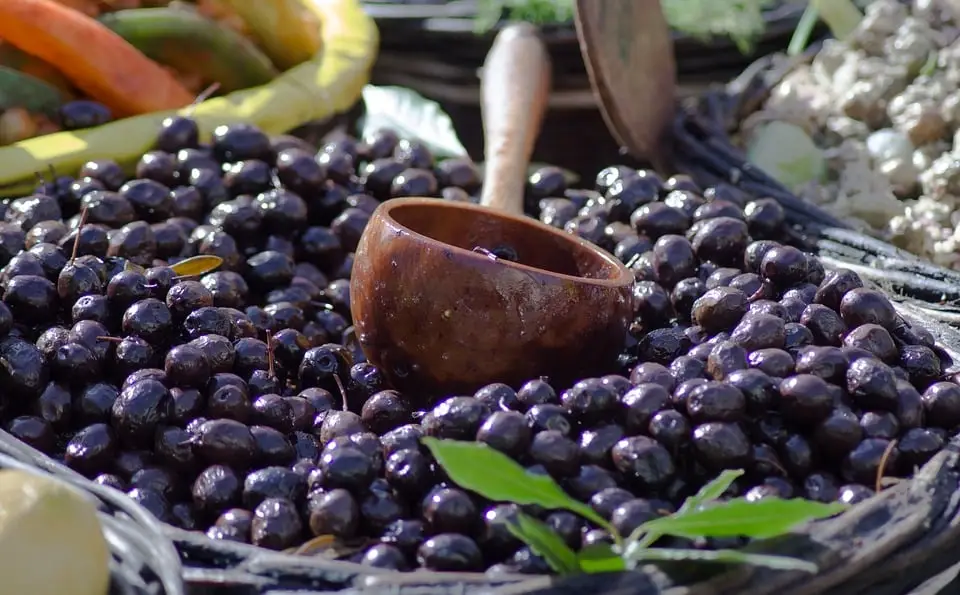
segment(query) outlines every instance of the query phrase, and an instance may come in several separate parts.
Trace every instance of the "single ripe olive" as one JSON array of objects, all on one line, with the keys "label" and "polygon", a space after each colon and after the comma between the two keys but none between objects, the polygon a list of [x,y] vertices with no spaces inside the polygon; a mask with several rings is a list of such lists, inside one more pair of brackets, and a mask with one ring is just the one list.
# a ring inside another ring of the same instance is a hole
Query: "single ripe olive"
[{"label": "single ripe olive", "polygon": [[469,537],[455,533],[443,533],[431,537],[420,546],[417,552],[417,560],[420,566],[430,570],[441,572],[470,571],[478,571],[482,569],[483,557],[481,550],[475,541]]},{"label": "single ripe olive", "polygon": [[63,130],[76,130],[95,127],[110,122],[112,118],[112,112],[103,104],[89,100],[75,100],[62,104],[57,111],[57,118]]}]

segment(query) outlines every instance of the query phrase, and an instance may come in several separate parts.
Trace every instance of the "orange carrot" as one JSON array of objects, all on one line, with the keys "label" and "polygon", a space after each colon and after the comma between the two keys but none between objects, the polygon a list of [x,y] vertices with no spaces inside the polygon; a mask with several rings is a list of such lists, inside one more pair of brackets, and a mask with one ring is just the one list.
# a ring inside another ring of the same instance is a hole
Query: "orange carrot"
[{"label": "orange carrot", "polygon": [[56,66],[73,84],[91,98],[104,104],[120,117],[184,107],[193,101],[192,94],[168,72],[144,55],[122,38],[95,20],[78,11],[62,5],[54,0],[0,0],[0,37],[25,52]]}]

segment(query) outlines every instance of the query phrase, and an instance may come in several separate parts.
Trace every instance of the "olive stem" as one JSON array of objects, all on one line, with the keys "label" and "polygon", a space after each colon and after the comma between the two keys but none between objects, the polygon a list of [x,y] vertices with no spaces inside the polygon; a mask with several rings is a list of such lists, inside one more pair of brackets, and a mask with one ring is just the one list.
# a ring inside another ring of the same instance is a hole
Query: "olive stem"
[{"label": "olive stem", "polygon": [[187,109],[185,110],[184,114],[187,118],[192,116],[197,106],[203,102],[219,89],[220,85],[218,82],[214,82],[198,95]]},{"label": "olive stem", "polygon": [[76,236],[73,248],[72,250],[70,262],[74,262],[78,254],[79,244],[81,237],[81,233],[86,221],[88,213],[88,207],[84,206],[81,210],[80,215],[80,219],[76,231]]},{"label": "olive stem", "polygon": [[474,247],[472,250],[473,252],[482,254],[494,261],[498,261],[498,256],[491,251],[481,247]]},{"label": "olive stem", "polygon": [[274,349],[273,336],[271,331],[267,329],[266,334],[267,351],[268,375],[272,378],[276,378],[275,373],[275,366]]},{"label": "olive stem", "polygon": [[338,374],[334,373],[333,377],[336,383],[341,394],[342,400],[342,411],[349,411],[347,393],[343,384]]},{"label": "olive stem", "polygon": [[895,439],[890,441],[890,442],[885,449],[879,462],[875,483],[875,489],[876,493],[880,493],[883,487],[883,476],[888,460],[897,444],[898,441]]}]

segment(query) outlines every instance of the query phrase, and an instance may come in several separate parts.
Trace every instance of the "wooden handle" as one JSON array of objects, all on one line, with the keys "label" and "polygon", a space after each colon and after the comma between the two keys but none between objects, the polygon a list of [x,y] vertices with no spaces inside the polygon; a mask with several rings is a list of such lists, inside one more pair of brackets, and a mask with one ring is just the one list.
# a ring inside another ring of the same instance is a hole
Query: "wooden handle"
[{"label": "wooden handle", "polygon": [[523,215],[523,194],[528,165],[544,114],[550,87],[550,62],[548,53],[535,28],[527,23],[510,24],[498,34],[484,62],[481,78],[481,98],[483,125],[485,140],[485,172],[481,200],[481,205]]},{"label": "wooden handle", "polygon": [[601,112],[609,130],[619,143],[627,148],[634,158],[650,160],[663,172],[665,138],[674,119],[676,74],[673,40],[659,0],[575,0],[575,23],[581,51],[594,92],[599,101]]}]

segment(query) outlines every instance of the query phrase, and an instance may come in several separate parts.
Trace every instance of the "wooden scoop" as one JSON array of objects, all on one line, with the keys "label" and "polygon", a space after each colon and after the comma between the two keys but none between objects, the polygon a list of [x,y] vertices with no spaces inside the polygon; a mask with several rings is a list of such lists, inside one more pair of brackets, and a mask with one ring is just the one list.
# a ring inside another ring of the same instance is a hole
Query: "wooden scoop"
[{"label": "wooden scoop", "polygon": [[676,70],[672,37],[661,8],[660,0],[575,0],[575,23],[581,51],[602,115],[612,135],[635,158],[648,161],[663,172],[669,160],[664,148],[666,132],[673,121],[676,95]]},{"label": "wooden scoop", "polygon": [[559,386],[610,369],[623,345],[632,314],[631,291],[634,275],[614,257],[586,241],[523,215],[522,202],[527,166],[549,91],[549,57],[534,28],[520,23],[504,29],[495,40],[484,65],[481,85],[486,148],[485,182],[480,206],[425,198],[387,200],[373,213],[356,250],[351,283],[351,308],[359,342],[369,361],[379,366],[395,387],[414,400],[441,395],[469,394],[491,381],[516,385],[544,375]]}]

